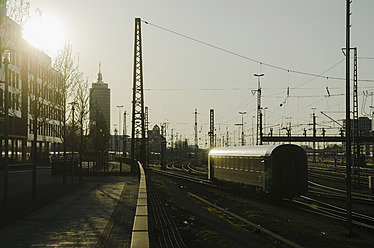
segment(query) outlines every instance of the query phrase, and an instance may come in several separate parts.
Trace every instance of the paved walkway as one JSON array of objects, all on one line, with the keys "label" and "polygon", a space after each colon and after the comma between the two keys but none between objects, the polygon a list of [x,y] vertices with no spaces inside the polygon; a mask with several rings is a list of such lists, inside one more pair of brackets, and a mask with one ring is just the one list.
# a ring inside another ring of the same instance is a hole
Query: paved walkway
[{"label": "paved walkway", "polygon": [[118,176],[114,177],[86,177],[82,185],[68,194],[22,219],[0,230],[0,247],[94,247],[100,242],[99,247],[117,247],[123,244],[128,247],[130,243],[132,226],[135,208],[138,185],[136,176]]}]

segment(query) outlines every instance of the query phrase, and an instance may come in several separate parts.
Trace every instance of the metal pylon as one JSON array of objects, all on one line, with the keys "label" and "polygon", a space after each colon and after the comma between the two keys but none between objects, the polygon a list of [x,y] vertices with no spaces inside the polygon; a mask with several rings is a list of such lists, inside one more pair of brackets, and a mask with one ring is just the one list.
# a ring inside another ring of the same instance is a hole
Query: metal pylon
[{"label": "metal pylon", "polygon": [[145,119],[144,123],[145,129],[145,139],[146,137],[145,145],[146,143],[145,150],[145,167],[147,168],[149,164],[149,144],[148,133],[149,129],[148,124],[149,124],[148,117],[148,107],[145,107]]},{"label": "metal pylon", "polygon": [[215,141],[214,137],[215,139],[215,135],[214,128],[215,130],[214,123],[214,109],[210,109],[210,129],[209,133],[210,141],[210,148],[214,148],[215,146],[215,142],[213,141]]},{"label": "metal pylon", "polygon": [[138,160],[141,162],[145,162],[145,146],[146,142],[145,129],[144,106],[143,81],[142,56],[141,28],[141,18],[135,18],[135,32],[134,55],[133,87],[132,118],[132,128],[131,151],[131,158],[134,160]]},{"label": "metal pylon", "polygon": [[354,60],[353,91],[353,145],[352,143],[353,149],[353,159],[354,159],[353,163],[354,175],[353,180],[354,182],[358,181],[358,186],[360,182],[359,173],[360,175],[360,165],[359,167],[360,159],[360,144],[358,140],[359,138],[359,127],[358,106],[358,83],[357,76],[358,78],[357,67],[357,49],[356,47],[351,49],[355,50],[354,51]]}]

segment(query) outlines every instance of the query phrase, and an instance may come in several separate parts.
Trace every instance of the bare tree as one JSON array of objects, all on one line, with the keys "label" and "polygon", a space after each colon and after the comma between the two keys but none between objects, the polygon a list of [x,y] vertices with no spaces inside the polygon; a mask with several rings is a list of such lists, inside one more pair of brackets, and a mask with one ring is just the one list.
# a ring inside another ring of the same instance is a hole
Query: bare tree
[{"label": "bare tree", "polygon": [[100,108],[100,106],[95,106],[94,108],[91,104],[90,115],[91,122],[90,125],[90,135],[91,147],[95,154],[96,166],[96,172],[99,168],[98,163],[99,160],[100,169],[103,168],[105,172],[105,158],[104,154],[108,152],[110,133],[109,132],[108,126]]},{"label": "bare tree", "polygon": [[75,93],[74,100],[76,108],[75,108],[77,115],[80,139],[79,146],[79,161],[80,165],[79,170],[79,180],[83,179],[82,178],[82,170],[83,154],[87,147],[87,143],[89,131],[89,111],[90,111],[89,107],[90,95],[88,85],[88,79],[82,79],[82,78],[77,81],[76,89],[75,87]]},{"label": "bare tree", "polygon": [[31,18],[40,16],[41,12],[37,7],[33,13],[30,9],[30,3],[23,0],[0,0],[0,55],[6,50],[19,50],[15,48],[19,45],[22,34],[23,28],[26,22],[30,20]]},{"label": "bare tree", "polygon": [[66,155],[67,147],[67,126],[68,114],[69,107],[68,100],[72,98],[73,94],[73,90],[75,86],[83,74],[79,70],[79,59],[73,56],[73,51],[71,43],[67,40],[65,43],[64,48],[59,51],[53,62],[53,68],[60,73],[62,78],[61,82],[61,86],[59,92],[61,95],[61,105],[62,117],[60,123],[61,128],[62,126],[62,133],[61,137],[63,144],[63,155],[64,159],[63,166],[63,184],[66,185],[66,163],[67,159]]},{"label": "bare tree", "polygon": [[[39,85],[38,80],[37,74],[32,73],[30,76],[30,85],[28,93],[29,93],[29,106],[30,110],[29,112],[32,119],[32,125],[30,122],[30,130],[33,134],[32,149],[31,156],[33,165],[32,182],[32,198],[36,198],[36,176],[37,154],[37,136],[40,129],[41,123],[43,123],[42,118],[41,112],[42,114],[42,108],[44,104],[44,98],[42,97],[42,93],[43,85]],[[43,81],[40,83],[43,84]]]},{"label": "bare tree", "polygon": [[41,13],[40,9],[36,8],[34,13],[32,13],[30,7],[30,3],[26,1],[22,0],[1,0],[1,7],[3,12],[7,11],[6,12],[6,14],[19,25],[23,27],[26,22],[36,15],[40,15]]}]

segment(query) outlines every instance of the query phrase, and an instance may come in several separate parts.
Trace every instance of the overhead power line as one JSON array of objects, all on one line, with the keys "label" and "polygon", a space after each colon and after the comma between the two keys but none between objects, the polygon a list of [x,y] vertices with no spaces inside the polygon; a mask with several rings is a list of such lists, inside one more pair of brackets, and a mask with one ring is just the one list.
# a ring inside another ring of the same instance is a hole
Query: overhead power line
[{"label": "overhead power line", "polygon": [[231,90],[235,91],[250,90],[254,90],[251,88],[197,88],[193,89],[181,88],[145,88],[144,91],[224,91]]},{"label": "overhead power line", "polygon": [[[144,20],[141,21],[145,23],[146,24],[155,27],[168,32],[185,38],[193,41],[207,46],[221,51],[253,62],[262,65],[272,68],[287,72],[292,73],[310,76],[321,78],[337,80],[345,80],[345,78],[339,77],[323,76],[323,75],[326,71],[321,74],[317,74],[288,69],[285,68],[280,66],[274,65],[257,60],[240,54],[211,44],[192,37],[160,26],[149,22]],[[364,82],[374,82],[374,80],[372,79],[365,79],[363,80],[359,80],[357,81]],[[367,59],[373,59],[371,58],[364,58]]]}]

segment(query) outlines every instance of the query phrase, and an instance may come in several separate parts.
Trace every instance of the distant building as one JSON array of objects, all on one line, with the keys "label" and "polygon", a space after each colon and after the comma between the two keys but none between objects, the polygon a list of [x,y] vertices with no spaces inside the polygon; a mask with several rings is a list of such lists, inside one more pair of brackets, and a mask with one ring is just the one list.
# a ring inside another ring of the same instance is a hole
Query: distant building
[{"label": "distant building", "polygon": [[111,134],[110,139],[109,150],[112,151],[117,152],[122,155],[124,144],[126,148],[124,153],[128,154],[131,149],[130,145],[131,145],[130,137],[127,135],[117,135],[116,133],[112,135]]},{"label": "distant building", "polygon": [[161,147],[166,145],[166,141],[165,137],[161,134],[161,130],[159,126],[156,124],[153,128],[152,130],[148,130],[148,141],[149,153],[161,153],[162,149]]},{"label": "distant building", "polygon": [[[352,118],[350,121],[351,125],[350,127],[351,129],[351,135],[355,134],[354,133],[354,124],[358,125],[358,134],[361,136],[370,136],[372,131],[372,120],[371,120],[367,117],[359,117],[358,121],[357,122],[353,122]],[[345,127],[345,119],[343,122],[343,126]]]},{"label": "distant building", "polygon": [[92,88],[90,88],[90,126],[97,124],[98,120],[105,121],[106,129],[109,132],[111,124],[110,113],[110,90],[107,83],[104,83],[101,71],[101,64],[99,64],[99,69],[98,78],[96,83],[92,83]]},{"label": "distant building", "polygon": [[359,117],[358,121],[359,133],[362,136],[370,136],[370,135],[372,128],[372,121],[367,117]]}]

